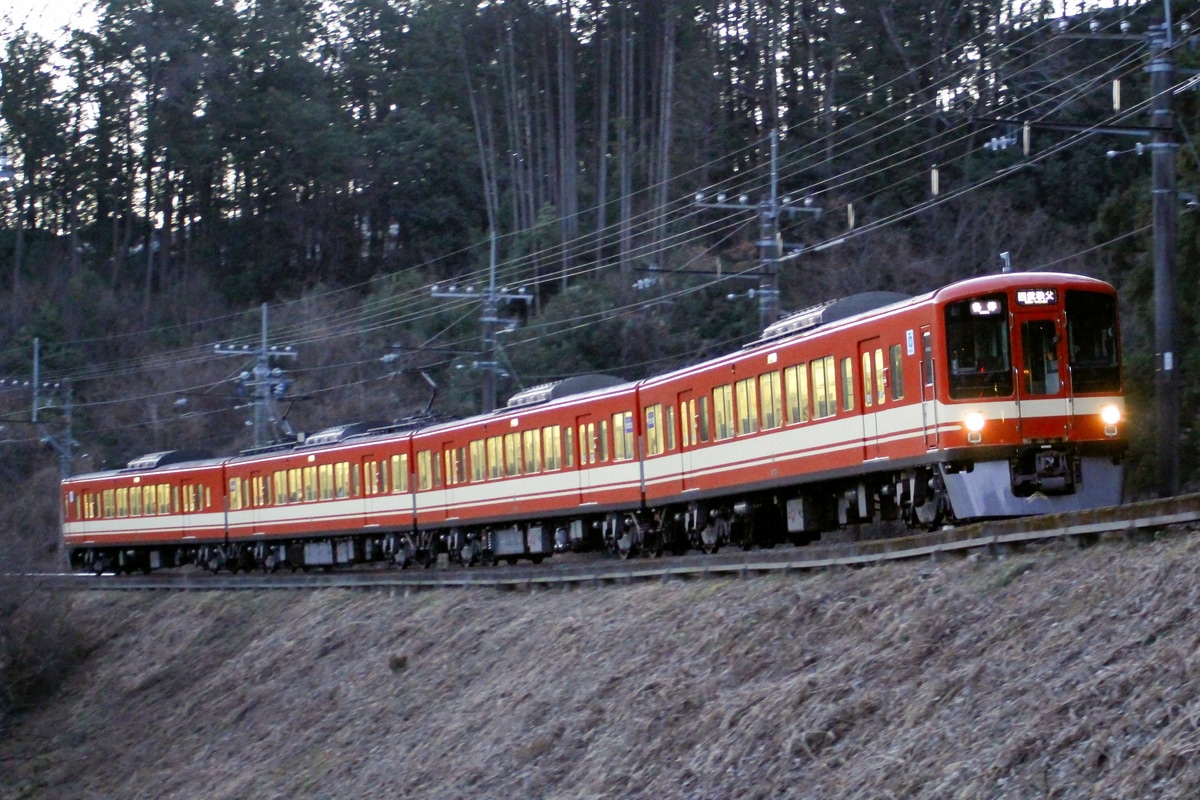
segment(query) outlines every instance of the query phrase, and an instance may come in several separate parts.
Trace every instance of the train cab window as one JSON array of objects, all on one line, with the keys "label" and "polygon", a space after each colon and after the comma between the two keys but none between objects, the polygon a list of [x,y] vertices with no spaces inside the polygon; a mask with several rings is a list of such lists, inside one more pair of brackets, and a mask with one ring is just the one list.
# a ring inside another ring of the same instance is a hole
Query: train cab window
[{"label": "train cab window", "polygon": [[890,396],[893,401],[902,399],[904,395],[903,380],[903,364],[900,344],[890,345],[889,352],[888,382],[890,389]]},{"label": "train cab window", "polygon": [[784,369],[785,406],[787,414],[786,420],[788,424],[795,424],[810,421],[809,401],[808,365],[804,363]]},{"label": "train cab window", "polygon": [[485,480],[487,472],[486,444],[485,440],[475,440],[470,443],[469,450],[471,474],[471,480],[474,482],[481,482]]},{"label": "train cab window", "polygon": [[632,459],[636,457],[633,417],[632,412],[620,412],[613,415],[613,458],[617,461]]},{"label": "train cab window", "polygon": [[504,435],[504,444],[505,474],[508,476],[517,476],[521,474],[521,442],[519,433],[512,433]]},{"label": "train cab window", "polygon": [[735,390],[737,409],[737,434],[746,435],[756,433],[759,427],[758,412],[758,397],[756,379],[750,378],[739,381],[735,384]]},{"label": "train cab window", "polygon": [[544,465],[546,471],[554,471],[562,468],[562,447],[561,426],[545,426],[540,433],[544,450]]},{"label": "train cab window", "polygon": [[663,405],[655,404],[645,408],[646,452],[646,456],[657,456],[665,451],[665,443],[663,433],[664,422],[663,417]]},{"label": "train cab window", "polygon": [[833,355],[811,361],[812,373],[812,383],[815,418],[819,419],[835,415],[837,411],[837,388],[835,368],[835,360]]},{"label": "train cab window", "polygon": [[853,359],[849,357],[844,357],[841,362],[842,394],[842,410],[847,411],[852,411],[855,407],[854,375],[853,374]]},{"label": "train cab window", "polygon": [[779,372],[772,372],[761,375],[759,379],[759,392],[761,403],[761,414],[762,430],[768,430],[781,427],[783,418],[783,404],[781,388],[781,378]]},{"label": "train cab window", "polygon": [[713,411],[714,439],[718,441],[734,436],[733,399],[733,391],[731,385],[723,385],[713,390]]},{"label": "train cab window", "polygon": [[524,471],[525,474],[535,474],[541,471],[541,433],[539,429],[525,430],[522,435]]},{"label": "train cab window", "polygon": [[401,493],[409,491],[409,479],[410,471],[408,453],[393,455],[391,459],[392,481],[392,493]]},{"label": "train cab window", "polygon": [[952,303],[945,307],[945,326],[949,373],[949,391],[951,398],[962,399],[1011,395],[1014,389],[1010,346],[1006,297],[998,294]]},{"label": "train cab window", "polygon": [[1069,365],[1073,391],[1078,393],[1119,392],[1121,387],[1120,366],[1116,332],[1116,299],[1110,295],[1093,292],[1071,290],[1067,292],[1065,300]]}]

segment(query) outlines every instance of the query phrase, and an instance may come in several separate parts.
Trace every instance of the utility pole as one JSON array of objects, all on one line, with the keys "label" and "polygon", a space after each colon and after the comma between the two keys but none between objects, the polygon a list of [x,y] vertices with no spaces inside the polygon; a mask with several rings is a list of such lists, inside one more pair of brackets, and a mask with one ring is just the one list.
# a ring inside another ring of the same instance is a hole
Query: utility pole
[{"label": "utility pole", "polygon": [[[758,240],[760,267],[757,294],[759,304],[760,330],[764,330],[779,318],[779,266],[784,246],[780,239],[779,218],[782,213],[792,214],[807,213],[819,218],[822,209],[811,206],[811,200],[807,198],[802,206],[793,205],[790,197],[780,198],[778,192],[778,131],[772,130],[770,139],[769,193],[756,204],[751,204],[747,195],[740,195],[736,202],[729,202],[724,193],[717,194],[715,202],[707,200],[703,193],[697,193],[694,199],[696,205],[705,208],[716,208],[756,212],[759,224]],[[789,245],[800,249],[801,245]]]},{"label": "utility pole", "polygon": [[[482,346],[481,359],[475,363],[483,374],[481,409],[484,414],[495,410],[497,403],[497,378],[499,367],[496,357],[496,325],[502,321],[498,314],[500,301],[532,302],[533,296],[523,287],[516,292],[510,292],[505,288],[498,290],[496,285],[497,241],[495,229],[490,232],[489,269],[488,289],[482,295],[482,309],[480,319],[482,331]],[[481,296],[473,287],[460,288],[456,286],[443,287],[435,284],[431,291],[431,296],[436,298],[475,299]]]},{"label": "utility pole", "polygon": [[264,302],[261,307],[261,325],[260,342],[257,350],[251,350],[248,345],[237,347],[218,344],[213,347],[216,355],[241,356],[255,355],[255,365],[252,372],[242,374],[242,384],[252,389],[254,414],[253,418],[254,440],[256,447],[264,446],[270,441],[269,428],[274,416],[270,411],[277,387],[283,385],[282,372],[278,367],[272,368],[270,359],[281,358],[294,358],[298,355],[291,346],[270,346],[268,342],[268,306]]},{"label": "utility pole", "polygon": [[[53,449],[58,456],[60,479],[65,479],[71,475],[72,465],[72,451],[75,445],[72,433],[72,403],[70,382],[42,385],[40,377],[40,338],[34,339],[31,423],[37,428],[42,443]],[[62,414],[63,432],[56,436],[40,418],[40,410],[52,408],[60,410]],[[53,393],[48,400],[44,399],[42,390],[49,390]]]}]

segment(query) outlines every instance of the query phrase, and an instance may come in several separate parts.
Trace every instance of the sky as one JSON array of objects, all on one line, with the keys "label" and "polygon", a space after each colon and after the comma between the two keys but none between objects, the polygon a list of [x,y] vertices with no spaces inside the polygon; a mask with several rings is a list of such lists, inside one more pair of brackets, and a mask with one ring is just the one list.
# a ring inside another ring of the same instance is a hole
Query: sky
[{"label": "sky", "polygon": [[89,0],[6,0],[7,9],[0,12],[0,31],[8,31],[24,27],[29,30],[35,31],[51,41],[59,39],[62,30],[65,26],[78,27],[89,25],[94,21],[95,15],[94,3]]}]

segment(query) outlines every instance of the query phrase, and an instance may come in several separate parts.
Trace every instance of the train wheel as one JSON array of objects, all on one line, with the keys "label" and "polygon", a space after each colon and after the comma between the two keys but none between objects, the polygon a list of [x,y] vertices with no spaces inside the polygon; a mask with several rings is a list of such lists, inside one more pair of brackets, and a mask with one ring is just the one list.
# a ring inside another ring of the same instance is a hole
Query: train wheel
[{"label": "train wheel", "polygon": [[627,530],[623,532],[622,536],[615,540],[615,546],[619,557],[625,561],[635,554],[637,549],[634,535],[632,530]]}]

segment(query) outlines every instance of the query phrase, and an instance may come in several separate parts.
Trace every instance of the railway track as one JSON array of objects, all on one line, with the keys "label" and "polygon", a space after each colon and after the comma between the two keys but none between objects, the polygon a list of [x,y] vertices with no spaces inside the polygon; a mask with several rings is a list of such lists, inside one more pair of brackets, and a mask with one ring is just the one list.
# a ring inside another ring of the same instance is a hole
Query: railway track
[{"label": "railway track", "polygon": [[858,566],[984,549],[995,550],[1043,540],[1069,540],[1085,546],[1110,533],[1132,537],[1151,535],[1157,530],[1200,521],[1200,493],[1172,498],[1150,500],[1102,509],[980,523],[894,538],[818,545],[622,561],[602,558],[580,563],[549,563],[538,566],[461,567],[403,570],[381,568],[312,573],[252,574],[231,575],[178,571],[146,576],[38,575],[49,589],[89,591],[124,591],[307,590],[329,588],[413,590],[473,587],[531,590],[540,587],[565,587],[662,580],[811,570],[839,566]]}]

